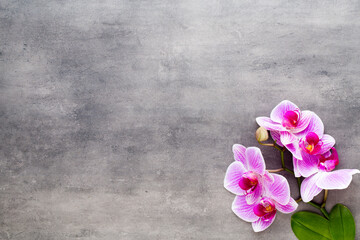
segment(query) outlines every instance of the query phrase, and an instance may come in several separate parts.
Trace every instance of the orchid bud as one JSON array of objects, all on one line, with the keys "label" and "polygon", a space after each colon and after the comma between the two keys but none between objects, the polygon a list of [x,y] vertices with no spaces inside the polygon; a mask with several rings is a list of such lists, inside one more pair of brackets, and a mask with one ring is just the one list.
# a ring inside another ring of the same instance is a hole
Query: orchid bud
[{"label": "orchid bud", "polygon": [[269,137],[268,132],[264,127],[259,127],[256,131],[255,137],[256,135],[256,140],[260,142],[266,141]]}]

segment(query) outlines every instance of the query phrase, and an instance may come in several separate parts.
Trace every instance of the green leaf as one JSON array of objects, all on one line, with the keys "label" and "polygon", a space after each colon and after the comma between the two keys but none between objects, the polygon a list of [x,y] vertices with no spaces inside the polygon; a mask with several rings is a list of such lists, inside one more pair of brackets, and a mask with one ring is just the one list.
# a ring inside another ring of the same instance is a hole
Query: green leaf
[{"label": "green leaf", "polygon": [[355,238],[355,224],[354,219],[349,209],[343,205],[341,204],[336,204],[331,211],[329,217],[329,223],[330,221],[329,228],[330,232],[334,240],[354,240]]},{"label": "green leaf", "polygon": [[317,214],[310,212],[302,211],[296,213],[292,215],[291,220],[291,226],[294,233],[299,240],[332,240],[329,230],[329,221]]}]

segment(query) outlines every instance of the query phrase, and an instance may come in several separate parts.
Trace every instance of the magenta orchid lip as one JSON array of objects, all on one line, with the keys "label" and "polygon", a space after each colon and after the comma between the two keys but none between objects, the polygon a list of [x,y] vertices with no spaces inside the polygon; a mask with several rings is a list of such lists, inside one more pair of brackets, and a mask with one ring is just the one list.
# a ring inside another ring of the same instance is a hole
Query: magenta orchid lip
[{"label": "magenta orchid lip", "polygon": [[259,182],[257,177],[256,174],[251,171],[247,172],[245,172],[242,176],[239,181],[239,184],[240,188],[246,191],[248,190],[252,190],[256,188]]},{"label": "magenta orchid lip", "polygon": [[[311,111],[301,111],[299,107],[285,99],[272,110],[269,117],[257,117],[256,122],[262,127],[257,130],[256,138],[261,145],[276,147],[281,152],[282,168],[275,170],[267,170],[263,156],[260,149],[256,147],[245,147],[239,144],[233,145],[234,162],[230,164],[225,174],[224,187],[236,196],[231,208],[239,218],[252,223],[253,231],[258,232],[265,230],[273,223],[278,212],[283,213],[291,213],[296,210],[300,201],[316,206],[311,200],[325,189],[324,203],[319,208],[326,218],[327,213],[325,207],[328,190],[347,188],[352,180],[352,176],[360,171],[356,169],[348,169],[334,170],[340,161],[337,151],[334,147],[335,139],[331,136],[324,133],[324,124],[318,115]],[[290,189],[287,179],[283,176],[276,173],[282,171],[287,171],[293,174],[298,180],[301,198],[295,201],[290,195]],[[286,149],[293,155],[293,171],[285,167],[283,153]],[[267,132],[268,130],[275,143],[261,143],[269,138]]]}]

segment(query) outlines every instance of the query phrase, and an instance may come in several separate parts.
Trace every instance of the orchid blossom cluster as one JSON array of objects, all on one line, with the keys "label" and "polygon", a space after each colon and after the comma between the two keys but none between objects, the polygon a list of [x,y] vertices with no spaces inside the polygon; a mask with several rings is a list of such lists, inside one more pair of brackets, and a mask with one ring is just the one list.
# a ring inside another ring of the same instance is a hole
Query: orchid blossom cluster
[{"label": "orchid blossom cluster", "polygon": [[[311,201],[324,189],[326,197],[320,210],[327,215],[325,208],[327,190],[347,188],[352,180],[352,175],[360,172],[356,169],[350,169],[334,170],[339,163],[339,158],[335,146],[335,139],[331,136],[324,133],[324,124],[317,114],[311,111],[301,111],[297,105],[285,99],[272,110],[269,117],[259,117],[255,120],[260,126],[257,132],[256,137],[260,144],[274,147],[280,150],[282,155],[282,168],[277,170],[267,170],[263,157],[259,148],[255,147],[245,147],[236,143],[233,148],[235,162],[230,164],[225,175],[224,186],[227,190],[236,195],[232,208],[233,212],[240,218],[251,223],[255,232],[263,231],[271,225],[275,218],[277,211],[284,213],[291,213],[297,209],[298,202],[302,201],[314,205]],[[284,170],[293,173],[298,180],[301,197],[297,202],[290,195],[290,187],[285,177],[275,173]],[[292,153],[293,171],[285,167],[283,153],[286,148]],[[275,143],[273,144],[263,144],[262,142],[268,139],[268,130]]]},{"label": "orchid blossom cluster", "polygon": [[248,222],[252,222],[252,226],[255,232],[263,231],[271,225],[275,218],[277,210],[284,213],[290,213],[294,211],[298,205],[293,198],[290,197],[290,188],[288,182],[283,176],[273,173],[269,173],[266,169],[265,163],[263,157],[259,148],[255,147],[246,148],[236,143],[233,147],[235,161],[228,167],[225,178],[224,183],[225,188],[231,192],[237,195],[232,205],[232,209],[235,214],[242,219]]}]

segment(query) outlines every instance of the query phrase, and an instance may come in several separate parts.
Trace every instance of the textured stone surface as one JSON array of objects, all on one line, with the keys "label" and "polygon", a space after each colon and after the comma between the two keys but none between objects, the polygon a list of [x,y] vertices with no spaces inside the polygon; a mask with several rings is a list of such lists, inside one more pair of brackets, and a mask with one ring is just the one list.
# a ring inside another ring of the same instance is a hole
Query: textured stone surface
[{"label": "textured stone surface", "polygon": [[[139,0],[131,1],[111,0],[103,1],[87,0],[82,1],[64,0],[12,1],[0,0],[0,239],[249,239],[284,240],[295,239],[290,227],[290,215],[279,214],[273,226],[263,233],[254,234],[250,225],[237,218],[231,211],[233,196],[223,188],[223,179],[226,168],[232,161],[231,144],[257,145],[253,136],[256,129],[255,117],[269,114],[272,108],[283,99],[292,100],[303,109],[310,109],[318,113],[325,123],[327,132],[336,138],[342,168],[359,168],[360,112],[360,5],[358,1],[243,1],[188,0],[182,1]],[[353,212],[356,222],[360,225],[359,194],[360,176],[355,176],[349,189],[330,192],[329,208],[338,202],[346,204]],[[275,150],[262,147],[269,169],[279,167],[280,156]],[[295,180],[291,182],[294,197],[298,196]],[[303,204],[299,209],[313,209]]]}]

